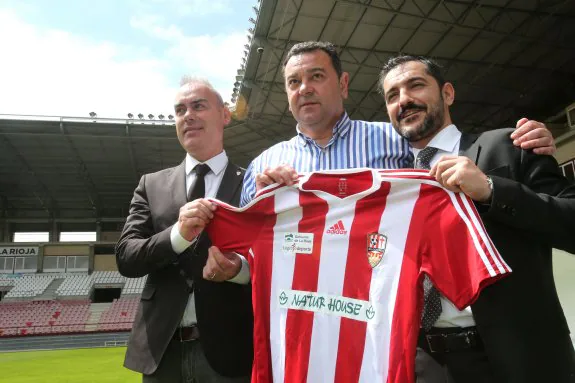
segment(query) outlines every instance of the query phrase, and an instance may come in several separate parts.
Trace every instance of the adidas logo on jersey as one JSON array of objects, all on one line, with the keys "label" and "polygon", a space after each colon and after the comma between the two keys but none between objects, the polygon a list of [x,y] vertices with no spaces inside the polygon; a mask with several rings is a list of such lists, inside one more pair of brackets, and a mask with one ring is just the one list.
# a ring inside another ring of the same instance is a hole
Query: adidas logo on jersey
[{"label": "adidas logo on jersey", "polygon": [[344,226],[342,221],[340,219],[338,222],[329,228],[326,232],[327,234],[346,235],[347,233],[347,231]]}]

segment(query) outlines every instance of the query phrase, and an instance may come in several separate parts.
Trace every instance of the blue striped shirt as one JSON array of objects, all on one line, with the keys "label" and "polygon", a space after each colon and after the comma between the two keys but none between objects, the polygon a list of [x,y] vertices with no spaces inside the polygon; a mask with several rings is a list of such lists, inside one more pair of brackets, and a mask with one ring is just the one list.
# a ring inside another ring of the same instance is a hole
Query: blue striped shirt
[{"label": "blue striped shirt", "polygon": [[328,144],[324,147],[319,146],[313,139],[307,137],[298,130],[298,134],[288,141],[281,142],[266,150],[252,161],[248,167],[245,174],[241,199],[241,206],[247,204],[254,196],[256,192],[255,176],[267,168],[285,164],[292,166],[298,173],[334,169],[344,169],[365,167],[379,169],[392,169],[412,167],[413,159],[408,142],[397,133],[389,122],[371,122],[351,120],[345,112],[333,129],[333,135]]}]

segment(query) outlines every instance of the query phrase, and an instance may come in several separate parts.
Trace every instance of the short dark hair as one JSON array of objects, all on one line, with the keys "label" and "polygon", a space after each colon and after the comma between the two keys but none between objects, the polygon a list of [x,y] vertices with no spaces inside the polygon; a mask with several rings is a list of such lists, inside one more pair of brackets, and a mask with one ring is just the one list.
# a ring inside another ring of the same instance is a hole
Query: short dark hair
[{"label": "short dark hair", "polygon": [[340,58],[336,50],[336,46],[330,42],[314,41],[308,41],[304,42],[298,43],[291,47],[286,56],[283,63],[284,74],[285,72],[285,68],[289,60],[294,56],[319,50],[321,50],[328,54],[331,60],[333,66],[339,78],[340,78],[343,72]]},{"label": "short dark hair", "polygon": [[379,75],[378,86],[380,92],[383,96],[384,92],[383,83],[388,73],[395,68],[409,62],[415,61],[423,63],[426,68],[426,72],[436,80],[440,89],[441,89],[446,82],[443,73],[442,67],[432,59],[423,56],[405,55],[398,55],[390,58],[384,65]]}]

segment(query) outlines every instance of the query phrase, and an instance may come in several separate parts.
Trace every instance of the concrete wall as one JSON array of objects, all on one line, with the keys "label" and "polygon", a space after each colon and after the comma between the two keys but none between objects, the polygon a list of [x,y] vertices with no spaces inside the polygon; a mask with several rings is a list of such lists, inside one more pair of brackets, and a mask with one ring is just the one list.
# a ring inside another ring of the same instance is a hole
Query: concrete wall
[{"label": "concrete wall", "polygon": [[556,138],[556,142],[557,150],[555,157],[560,165],[561,164],[574,159],[575,157],[575,130],[573,130],[560,136]]},{"label": "concrete wall", "polygon": [[575,341],[575,255],[570,254],[559,250],[554,250],[553,259],[555,280],[560,300],[572,333],[572,337]]},{"label": "concrete wall", "polygon": [[99,241],[106,242],[114,242],[118,241],[121,234],[121,232],[104,232],[104,231],[100,233],[100,237]]},{"label": "concrete wall", "polygon": [[68,255],[72,256],[90,255],[91,252],[89,244],[77,245],[54,245],[46,244],[44,247],[44,256],[68,256]]},{"label": "concrete wall", "polygon": [[117,267],[115,255],[95,255],[94,258],[94,271],[118,271]]}]

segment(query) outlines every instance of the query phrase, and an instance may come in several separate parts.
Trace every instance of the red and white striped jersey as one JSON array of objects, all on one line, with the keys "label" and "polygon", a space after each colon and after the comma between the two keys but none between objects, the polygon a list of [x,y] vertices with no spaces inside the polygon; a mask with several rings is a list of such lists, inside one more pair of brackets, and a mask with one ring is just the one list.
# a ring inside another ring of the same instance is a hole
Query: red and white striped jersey
[{"label": "red and white striped jersey", "polygon": [[465,196],[447,191],[424,171],[354,169],[311,173],[301,176],[296,187],[273,185],[265,189],[249,204],[242,208],[234,208],[220,202],[214,218],[206,229],[213,243],[223,251],[236,251],[248,256],[253,291],[255,352],[252,382],[395,382],[414,382],[414,361],[422,304],[422,276],[427,273],[436,287],[461,310],[473,302],[482,288],[510,271],[488,237],[471,200]]}]

